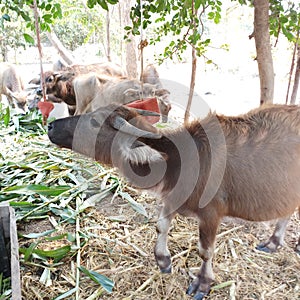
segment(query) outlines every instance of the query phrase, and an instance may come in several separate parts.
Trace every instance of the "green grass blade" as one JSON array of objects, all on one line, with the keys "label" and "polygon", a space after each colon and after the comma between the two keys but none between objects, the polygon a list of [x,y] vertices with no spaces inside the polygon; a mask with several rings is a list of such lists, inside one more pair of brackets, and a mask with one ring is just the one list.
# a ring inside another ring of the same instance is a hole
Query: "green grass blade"
[{"label": "green grass blade", "polygon": [[78,287],[74,288],[62,294],[57,297],[56,297],[52,300],[61,300],[66,298],[74,294],[74,292],[75,294],[78,288],[76,288]]},{"label": "green grass blade", "polygon": [[142,204],[139,203],[134,200],[128,193],[119,191],[118,194],[130,204],[133,209],[137,212],[141,214],[147,218],[148,218],[148,215],[145,209]]},{"label": "green grass blade", "polygon": [[96,272],[91,270],[88,270],[82,266],[80,266],[79,269],[82,272],[95,282],[100,285],[109,293],[111,293],[114,286],[114,282],[107,277]]},{"label": "green grass blade", "polygon": [[25,195],[40,194],[46,196],[57,196],[67,191],[72,187],[68,186],[47,186],[36,184],[32,184],[28,185],[24,185],[9,187],[3,189],[2,192],[8,194],[20,194]]},{"label": "green grass blade", "polygon": [[71,251],[71,246],[69,245],[68,245],[52,250],[48,250],[34,249],[33,253],[34,253],[42,257],[55,259],[56,262],[60,260],[64,257]]},{"label": "green grass blade", "polygon": [[34,239],[46,236],[52,233],[58,231],[55,229],[51,229],[53,230],[48,230],[41,233],[31,233],[23,235],[20,236],[31,239]]}]

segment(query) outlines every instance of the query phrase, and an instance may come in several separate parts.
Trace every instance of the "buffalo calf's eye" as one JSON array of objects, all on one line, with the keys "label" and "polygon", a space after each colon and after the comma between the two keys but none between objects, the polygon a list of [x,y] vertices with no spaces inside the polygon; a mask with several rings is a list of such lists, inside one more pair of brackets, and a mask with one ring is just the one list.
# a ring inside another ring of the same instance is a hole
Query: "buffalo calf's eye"
[{"label": "buffalo calf's eye", "polygon": [[54,81],[54,80],[53,76],[51,76],[47,78],[44,80],[48,83],[50,83]]}]

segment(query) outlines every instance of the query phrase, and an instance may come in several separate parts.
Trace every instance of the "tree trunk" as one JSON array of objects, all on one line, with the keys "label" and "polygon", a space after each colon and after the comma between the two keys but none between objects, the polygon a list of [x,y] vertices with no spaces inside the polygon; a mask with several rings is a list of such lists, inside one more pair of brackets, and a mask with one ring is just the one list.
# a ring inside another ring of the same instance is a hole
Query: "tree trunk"
[{"label": "tree trunk", "polygon": [[300,70],[300,47],[298,44],[297,49],[297,62],[295,74],[294,83],[292,92],[290,102],[290,104],[295,104],[296,102],[298,88],[299,84]]},{"label": "tree trunk", "polygon": [[196,52],[194,48],[192,48],[192,69],[190,86],[188,102],[187,105],[184,118],[184,122],[187,123],[189,120],[191,106],[194,93],[195,81],[196,75],[197,61]]},{"label": "tree trunk", "polygon": [[297,47],[299,35],[299,31],[298,30],[297,39],[294,45],[293,56],[292,54],[291,65],[289,75],[287,91],[286,96],[286,102],[284,103],[288,104],[289,97],[289,93],[291,84],[292,78],[293,73],[296,59]]},{"label": "tree trunk", "polygon": [[[191,78],[189,94],[188,101],[185,113],[184,120],[185,123],[188,123],[190,114],[190,111],[192,103],[194,92],[195,82],[196,76],[197,62],[197,58],[196,51],[194,47],[192,47],[192,67]],[[195,9],[195,3],[196,2],[192,1],[192,12],[193,16],[199,15],[198,14],[198,10]],[[194,20],[193,18],[193,22],[194,32],[196,29],[196,25]]]},{"label": "tree trunk", "polygon": [[59,39],[56,35],[54,31],[49,32],[47,30],[46,34],[50,42],[52,43],[53,47],[55,47],[59,54],[66,63],[70,65],[73,64],[75,60],[71,53],[65,48]]},{"label": "tree trunk", "polygon": [[273,63],[271,49],[269,27],[269,0],[254,0],[254,34],[257,56],[258,69],[259,73],[260,83],[260,104],[267,103],[272,103],[274,95],[274,76]]},{"label": "tree trunk", "polygon": [[[125,47],[126,55],[126,69],[128,77],[135,78],[139,77],[138,76],[137,67],[137,63],[136,46],[135,37],[132,35],[129,37],[131,41],[130,42],[126,42],[126,49]],[[130,18],[131,0],[125,0],[123,3],[124,7],[123,5],[124,26],[129,25],[131,21]]]},{"label": "tree trunk", "polygon": [[106,54],[108,61],[111,62],[111,56],[110,39],[110,13],[108,9],[106,16],[106,39],[107,41]]},{"label": "tree trunk", "polygon": [[[1,37],[0,35],[0,44],[1,54],[3,62],[9,61],[8,60],[8,48],[6,35],[2,35]],[[5,28],[4,29],[5,31]]]},{"label": "tree trunk", "polygon": [[9,61],[8,60],[8,53],[6,45],[2,46],[1,44],[1,53],[3,62]]},{"label": "tree trunk", "polygon": [[[124,35],[123,25],[122,14],[122,6],[120,2],[118,2],[118,7],[119,23],[120,33],[123,37]],[[120,58],[121,66],[123,66],[124,57],[123,48],[123,39],[120,39]]]}]

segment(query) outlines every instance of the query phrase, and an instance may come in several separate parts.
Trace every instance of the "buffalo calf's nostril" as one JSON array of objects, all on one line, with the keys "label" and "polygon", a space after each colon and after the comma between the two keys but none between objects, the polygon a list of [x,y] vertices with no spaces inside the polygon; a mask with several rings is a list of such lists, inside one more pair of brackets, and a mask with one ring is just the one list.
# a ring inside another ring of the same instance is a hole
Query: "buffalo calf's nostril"
[{"label": "buffalo calf's nostril", "polygon": [[53,128],[53,123],[52,122],[48,124],[48,131],[51,131]]}]

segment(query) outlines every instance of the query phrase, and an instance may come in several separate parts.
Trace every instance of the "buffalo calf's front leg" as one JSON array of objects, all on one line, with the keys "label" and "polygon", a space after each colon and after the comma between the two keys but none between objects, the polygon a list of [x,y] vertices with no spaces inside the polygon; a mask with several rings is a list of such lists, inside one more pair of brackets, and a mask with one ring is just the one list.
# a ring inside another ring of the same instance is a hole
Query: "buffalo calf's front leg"
[{"label": "buffalo calf's front leg", "polygon": [[174,216],[174,214],[172,214],[166,215],[166,211],[163,209],[160,215],[159,219],[157,223],[157,229],[158,235],[154,251],[156,261],[162,273],[171,273],[172,266],[171,265],[171,258],[170,253],[167,246],[168,234],[171,222]]}]

